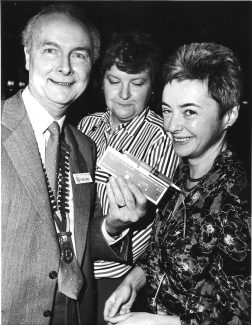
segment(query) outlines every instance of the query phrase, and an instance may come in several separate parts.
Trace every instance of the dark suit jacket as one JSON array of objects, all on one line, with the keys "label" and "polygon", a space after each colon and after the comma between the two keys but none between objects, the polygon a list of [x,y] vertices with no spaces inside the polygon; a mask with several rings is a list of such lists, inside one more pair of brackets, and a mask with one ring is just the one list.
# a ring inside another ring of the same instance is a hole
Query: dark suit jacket
[{"label": "dark suit jacket", "polygon": [[[4,102],[2,116],[2,223],[2,320],[2,324],[17,325],[38,325],[49,324],[50,317],[43,317],[44,310],[52,310],[53,302],[57,280],[50,277],[52,271],[58,272],[59,264],[59,248],[44,175],[40,156],[36,140],[20,92]],[[90,172],[94,181],[95,149],[93,142],[76,129],[70,126],[65,126],[65,132],[66,142],[71,145],[70,168],[73,189],[74,205],[75,241],[78,261],[82,268],[85,279],[85,283],[79,304],[82,324],[93,325],[92,317],[93,305],[93,277],[89,243],[101,258],[116,260],[121,260],[108,245],[103,237],[100,227],[102,219],[99,202],[95,201],[96,193],[94,183],[80,184],[76,185],[73,177],[73,173]],[[90,222],[93,217],[97,218],[92,227],[97,227],[91,232],[95,234],[95,240],[88,240]]]}]

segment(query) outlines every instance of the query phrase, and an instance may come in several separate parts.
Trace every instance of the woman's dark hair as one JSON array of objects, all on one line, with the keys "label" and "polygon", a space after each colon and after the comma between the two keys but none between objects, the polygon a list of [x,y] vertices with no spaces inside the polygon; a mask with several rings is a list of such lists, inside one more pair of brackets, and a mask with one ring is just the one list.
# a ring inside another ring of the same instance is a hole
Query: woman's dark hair
[{"label": "woman's dark hair", "polygon": [[106,50],[104,54],[101,66],[101,73],[103,78],[105,73],[105,72],[111,68],[114,64],[120,70],[127,73],[132,74],[139,73],[148,69],[151,77],[152,86],[154,86],[158,76],[158,72],[160,67],[160,52],[158,48],[153,43],[150,35],[146,33],[139,31],[127,31],[129,32],[117,33],[113,34],[111,41]]},{"label": "woman's dark hair", "polygon": [[207,81],[209,95],[219,104],[220,114],[221,117],[235,106],[239,105],[242,94],[242,80],[243,78],[240,64],[237,58],[230,49],[221,45],[213,43],[192,43],[190,44],[181,46],[169,60],[165,64],[163,70],[163,75],[165,83],[170,83],[174,80],[182,81],[185,80],[196,80]]}]

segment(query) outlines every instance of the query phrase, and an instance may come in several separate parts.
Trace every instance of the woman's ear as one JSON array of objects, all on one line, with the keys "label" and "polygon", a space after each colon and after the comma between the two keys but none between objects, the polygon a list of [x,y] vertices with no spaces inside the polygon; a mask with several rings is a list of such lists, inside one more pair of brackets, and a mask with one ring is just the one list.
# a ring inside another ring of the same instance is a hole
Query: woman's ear
[{"label": "woman's ear", "polygon": [[235,106],[224,115],[223,120],[223,125],[224,129],[228,129],[230,127],[235,123],[237,119],[239,114],[239,110],[240,106],[238,105],[236,106]]}]

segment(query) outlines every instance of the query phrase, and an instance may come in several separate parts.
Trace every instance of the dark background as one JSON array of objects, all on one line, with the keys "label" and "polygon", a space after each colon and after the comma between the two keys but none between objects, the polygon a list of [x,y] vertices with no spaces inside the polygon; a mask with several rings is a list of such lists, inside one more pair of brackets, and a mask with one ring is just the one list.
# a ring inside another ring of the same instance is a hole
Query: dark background
[{"label": "dark background", "polygon": [[[250,174],[251,146],[251,118],[250,90],[251,86],[250,79],[251,44],[252,40],[251,25],[251,1],[143,1],[71,1],[78,6],[83,7],[95,23],[101,33],[102,45],[103,50],[114,31],[122,31],[126,29],[139,29],[151,33],[154,40],[162,50],[164,60],[175,51],[177,47],[185,43],[208,41],[219,43],[231,48],[239,58],[245,75],[245,85],[243,101],[241,107],[239,119],[231,130],[230,139],[232,143],[236,148],[244,161],[247,169]],[[52,2],[32,1],[1,1],[2,42],[1,65],[2,69],[1,92],[2,98],[7,98],[16,92],[19,88],[23,88],[27,84],[28,74],[24,67],[24,56],[20,38],[21,32],[28,18],[36,12],[38,8]],[[105,110],[102,94],[98,85],[98,73],[99,61],[94,67],[89,86],[85,92],[72,107],[69,117],[70,121],[76,125],[82,117],[91,112]]]}]

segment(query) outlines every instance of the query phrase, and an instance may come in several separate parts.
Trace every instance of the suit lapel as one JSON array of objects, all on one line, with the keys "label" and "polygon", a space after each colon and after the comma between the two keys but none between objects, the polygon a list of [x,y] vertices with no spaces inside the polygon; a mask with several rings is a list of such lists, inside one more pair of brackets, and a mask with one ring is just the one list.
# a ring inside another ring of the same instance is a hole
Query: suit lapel
[{"label": "suit lapel", "polygon": [[75,242],[77,255],[77,259],[80,265],[81,265],[86,243],[88,226],[89,222],[90,207],[91,201],[91,187],[90,183],[76,184],[73,175],[77,173],[84,173],[88,172],[86,163],[79,150],[77,142],[71,130],[68,126],[65,126],[64,130],[66,142],[71,146],[70,161],[70,169],[72,188],[73,192],[74,210],[74,228]]},{"label": "suit lapel", "polygon": [[22,101],[20,98],[19,103],[20,104],[15,106],[16,111],[19,110],[19,115],[22,115],[22,119],[18,121],[17,116],[9,119],[13,122],[14,119],[18,122],[14,128],[12,127],[12,131],[7,139],[3,143],[13,164],[17,171],[26,189],[38,212],[40,218],[47,223],[50,230],[55,238],[55,229],[52,217],[47,188],[44,175],[42,168],[42,164],[34,133]]}]

